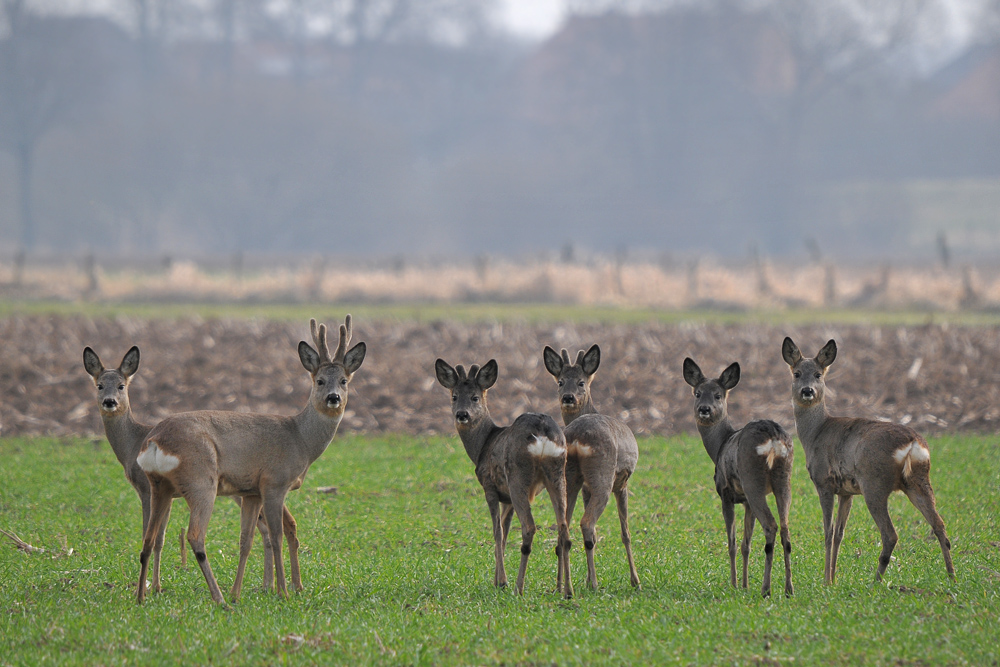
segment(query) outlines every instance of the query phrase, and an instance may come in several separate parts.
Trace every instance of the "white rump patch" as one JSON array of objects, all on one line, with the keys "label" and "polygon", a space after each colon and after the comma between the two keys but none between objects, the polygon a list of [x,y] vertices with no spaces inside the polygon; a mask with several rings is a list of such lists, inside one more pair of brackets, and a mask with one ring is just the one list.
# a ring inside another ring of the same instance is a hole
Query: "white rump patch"
[{"label": "white rump patch", "polygon": [[176,456],[162,451],[155,441],[150,441],[147,447],[137,456],[137,462],[142,470],[147,473],[165,474],[175,469],[180,464],[180,459]]},{"label": "white rump patch", "polygon": [[543,436],[535,435],[535,442],[528,444],[528,451],[531,455],[541,457],[557,457],[565,454],[566,450],[553,441]]},{"label": "white rump patch", "polygon": [[787,456],[788,452],[788,447],[780,440],[776,439],[772,439],[756,447],[756,454],[767,457],[766,462],[768,469],[772,469],[776,458],[783,458]]},{"label": "white rump patch", "polygon": [[912,466],[913,462],[920,462],[929,461],[930,457],[929,451],[923,444],[918,441],[912,441],[912,442],[895,451],[893,456],[896,462],[904,466],[902,471],[904,479],[909,477],[912,471]]},{"label": "white rump patch", "polygon": [[568,452],[579,457],[590,457],[593,453],[593,449],[588,445],[581,444],[579,441],[574,441],[568,444]]}]

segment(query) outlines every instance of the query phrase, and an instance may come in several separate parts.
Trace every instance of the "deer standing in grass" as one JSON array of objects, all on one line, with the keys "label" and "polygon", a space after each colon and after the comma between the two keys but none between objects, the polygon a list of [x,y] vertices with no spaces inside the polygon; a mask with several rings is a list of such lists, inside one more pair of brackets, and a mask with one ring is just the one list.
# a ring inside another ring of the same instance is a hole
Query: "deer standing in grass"
[{"label": "deer standing in grass", "polygon": [[[107,439],[124,470],[126,478],[139,496],[142,508],[143,537],[149,523],[151,500],[149,480],[136,461],[141,445],[152,427],[137,421],[131,411],[128,389],[132,378],[138,370],[140,358],[139,348],[134,346],[128,350],[119,366],[113,370],[105,368],[97,353],[89,346],[84,349],[83,356],[85,370],[92,377],[98,392],[98,404]],[[161,591],[160,568],[161,553],[169,515],[169,507],[153,545],[153,566],[151,586],[156,593]],[[270,535],[262,519],[257,522],[265,546],[264,579],[265,588],[273,585],[273,567],[270,549]],[[285,508],[283,523],[290,542],[295,540],[296,524],[291,514]],[[298,570],[296,554],[292,569],[296,574]]]},{"label": "deer standing in grass", "polygon": [[[306,407],[295,417],[205,410],[168,416],[149,432],[136,461],[149,478],[152,496],[151,513],[140,557],[140,582],[145,579],[150,551],[175,493],[184,497],[190,509],[188,540],[206,580],[214,602],[225,602],[209,564],[205,548],[206,531],[217,495],[242,496],[239,564],[231,595],[234,601],[239,598],[246,561],[252,545],[253,529],[263,506],[263,517],[273,536],[280,529],[286,493],[300,487],[311,464],[323,453],[333,439],[346,408],[349,382],[364,360],[367,348],[363,342],[347,350],[351,335],[351,315],[340,328],[340,340],[335,354],[330,355],[326,326],[310,322],[315,349],[303,340],[297,348],[301,363],[310,374],[313,383]],[[280,539],[272,539],[271,544],[277,589],[284,598],[287,594]],[[145,588],[138,586],[138,602],[143,602]],[[297,551],[298,543],[289,540],[289,552]]]},{"label": "deer standing in grass", "polygon": [[569,563],[571,545],[566,514],[566,443],[562,430],[550,416],[533,413],[521,414],[510,426],[500,427],[493,422],[487,406],[487,392],[498,380],[498,364],[492,359],[481,368],[477,365],[471,366],[467,375],[463,366],[452,367],[440,358],[434,364],[437,381],[451,392],[453,415],[458,433],[468,455],[475,465],[476,476],[483,488],[491,516],[495,548],[495,564],[494,585],[501,587],[508,585],[504,565],[504,552],[513,512],[517,513],[522,533],[521,560],[516,584],[518,593],[523,595],[525,572],[536,528],[530,504],[542,487],[548,491],[558,525],[557,562],[557,590],[568,598],[572,597]]},{"label": "deer standing in grass", "polygon": [[[730,421],[727,402],[728,394],[740,381],[740,366],[735,362],[725,369],[717,380],[706,379],[697,363],[687,357],[683,364],[683,378],[693,389],[696,422],[706,450],[715,465],[715,485],[722,502],[729,551],[731,585],[736,588],[736,535],[734,506],[738,503],[745,505],[743,541],[741,545],[742,563],[742,588],[748,588],[748,559],[755,520],[760,522],[765,533],[765,567],[761,595],[769,597],[775,539],[779,531],[784,554],[786,597],[793,594],[790,560],[791,546],[788,524],[791,496],[791,478],[793,459],[793,444],[790,435],[776,422],[769,420],[754,420],[737,430]],[[776,523],[767,502],[768,493],[773,493],[779,517]]]},{"label": "deer standing in grass", "polygon": [[[819,495],[822,512],[825,543],[824,581],[829,585],[835,582],[837,559],[854,496],[861,494],[881,534],[882,548],[875,579],[881,581],[898,538],[888,511],[888,499],[893,491],[903,491],[928,522],[940,544],[948,574],[954,579],[954,569],[944,523],[936,509],[935,497],[930,482],[930,453],[926,441],[915,430],[902,425],[868,419],[830,416],[826,407],[825,374],[837,355],[837,344],[831,339],[812,360],[804,357],[791,338],[785,337],[782,347],[782,356],[792,372],[792,400],[796,425],[806,456],[809,473]],[[836,523],[833,519],[834,497],[840,497]]]},{"label": "deer standing in grass", "polygon": [[638,447],[633,433],[622,421],[597,413],[591,394],[591,384],[600,364],[601,352],[596,343],[587,351],[579,351],[575,365],[571,362],[568,350],[562,349],[561,355],[548,345],[542,350],[545,369],[556,378],[567,447],[566,486],[567,500],[566,519],[571,523],[577,496],[583,490],[584,512],[581,525],[587,559],[589,585],[595,591],[598,587],[594,558],[597,523],[613,493],[616,498],[622,538],[629,566],[631,583],[635,588],[640,586],[632,552],[628,518],[628,481],[635,469],[638,457]]}]

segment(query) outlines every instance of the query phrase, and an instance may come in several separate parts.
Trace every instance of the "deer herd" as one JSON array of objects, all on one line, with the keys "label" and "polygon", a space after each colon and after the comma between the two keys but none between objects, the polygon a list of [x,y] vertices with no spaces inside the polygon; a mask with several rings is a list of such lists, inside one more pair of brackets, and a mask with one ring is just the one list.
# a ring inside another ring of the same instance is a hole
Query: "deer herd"
[{"label": "deer herd", "polygon": [[[239,563],[230,598],[238,601],[255,530],[260,532],[265,547],[264,588],[287,595],[281,535],[288,543],[292,588],[301,590],[296,522],[284,502],[289,491],[300,488],[310,466],[332,442],[347,406],[349,383],[366,358],[365,342],[349,348],[353,324],[349,314],[340,326],[337,347],[331,354],[325,325],[310,322],[313,345],[303,341],[298,344],[299,359],[312,381],[308,404],[295,416],[283,416],[209,410],[172,414],[153,426],[138,423],[132,413],[127,389],[139,366],[139,348],[132,346],[116,369],[107,369],[90,346],[83,353],[84,367],[94,381],[106,437],[141,502],[143,532],[136,600],[142,604],[148,588],[161,591],[160,557],[173,498],[184,498],[191,512],[186,536],[215,602],[225,603],[205,550],[207,529],[217,495],[231,496],[241,508]],[[597,412],[590,389],[601,360],[601,349],[596,345],[572,358],[566,349],[543,348],[543,366],[554,377],[564,427],[546,414],[524,413],[507,426],[497,425],[490,416],[486,395],[499,379],[497,360],[467,368],[436,359],[435,379],[450,392],[454,423],[484,493],[492,522],[495,560],[494,585],[506,587],[505,547],[515,512],[521,528],[521,551],[516,587],[521,594],[536,530],[531,503],[541,490],[546,489],[557,521],[557,591],[568,598],[574,594],[570,575],[571,523],[578,495],[583,494],[582,532],[589,588],[599,588],[594,560],[597,522],[614,494],[632,586],[640,587],[628,524],[628,485],[640,454],[634,434],[623,421]],[[825,376],[838,351],[832,339],[812,358],[805,358],[791,338],[784,338],[781,353],[790,370],[795,425],[822,510],[825,551],[824,582],[835,582],[837,559],[854,495],[862,495],[882,538],[876,580],[882,579],[898,538],[886,505],[892,492],[901,490],[926,519],[941,547],[947,572],[954,579],[950,546],[930,482],[930,454],[926,440],[907,426],[869,419],[830,416],[825,403]],[[714,468],[715,488],[721,500],[730,560],[730,584],[737,587],[735,505],[744,505],[741,586],[747,588],[750,545],[755,523],[760,522],[765,538],[762,595],[769,596],[775,541],[781,539],[786,597],[793,594],[789,516],[794,448],[791,436],[777,421],[760,419],[736,428],[728,415],[727,397],[740,381],[740,364],[732,363],[715,379],[707,378],[693,359],[684,359],[681,376],[693,389],[695,421]],[[773,493],[777,520],[768,505],[767,495]],[[153,558],[151,581],[147,581],[150,554]],[[833,515],[835,497],[839,499],[836,521]]]}]

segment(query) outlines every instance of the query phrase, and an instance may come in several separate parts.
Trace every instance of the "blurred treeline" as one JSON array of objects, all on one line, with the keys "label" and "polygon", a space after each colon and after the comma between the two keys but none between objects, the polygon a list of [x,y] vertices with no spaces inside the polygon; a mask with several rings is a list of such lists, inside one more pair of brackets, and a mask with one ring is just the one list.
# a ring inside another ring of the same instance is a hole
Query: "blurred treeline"
[{"label": "blurred treeline", "polygon": [[974,33],[950,51],[941,42],[948,0],[785,0],[621,3],[576,1],[559,31],[541,43],[520,40],[499,28],[496,3],[468,0],[108,0],[97,14],[79,2],[0,0],[0,253],[93,250],[134,256],[273,252],[294,254],[468,256],[580,248],[611,253],[641,249],[667,253],[767,254],[848,257],[920,256],[939,251],[986,255],[1000,250],[1000,1],[977,3]]}]

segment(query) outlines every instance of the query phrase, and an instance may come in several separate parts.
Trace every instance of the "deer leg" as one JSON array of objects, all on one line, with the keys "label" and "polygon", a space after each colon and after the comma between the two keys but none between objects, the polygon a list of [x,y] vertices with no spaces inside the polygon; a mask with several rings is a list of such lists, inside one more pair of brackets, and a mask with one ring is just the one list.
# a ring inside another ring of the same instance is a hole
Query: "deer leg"
[{"label": "deer leg", "polygon": [[216,488],[214,481],[211,485],[203,488],[190,490],[184,495],[189,507],[190,515],[188,530],[188,541],[205,578],[212,598],[217,604],[224,604],[224,599],[215,577],[210,566],[205,549],[205,543],[207,528],[214,506],[216,495]]},{"label": "deer leg", "polygon": [[891,555],[898,540],[898,536],[895,530],[890,516],[888,512],[888,493],[880,488],[877,492],[869,491],[864,494],[866,504],[881,534],[882,550],[879,559],[876,580],[880,581],[891,559]]},{"label": "deer leg", "polygon": [[922,514],[932,529],[939,542],[945,562],[947,573],[952,579],[956,577],[951,555],[951,544],[946,534],[944,522],[937,511],[935,497],[929,481],[921,482],[915,486],[906,489],[906,493],[913,504]]},{"label": "deer leg", "polygon": [[778,515],[778,521],[780,529],[780,537],[784,555],[785,577],[785,593],[786,597],[794,595],[792,580],[790,554],[792,549],[788,524],[791,500],[790,478],[785,478],[785,485],[777,484],[772,484]]},{"label": "deer leg", "polygon": [[768,597],[770,593],[770,588],[774,546],[778,531],[778,526],[768,505],[765,491],[762,485],[755,489],[753,484],[749,485],[744,480],[744,487],[748,505],[757,519],[760,523],[765,534],[765,563],[764,576],[761,589],[763,597]]},{"label": "deer leg", "polygon": [[615,492],[615,493],[621,529],[622,541],[625,548],[630,572],[631,584],[636,588],[640,588],[641,584],[638,576],[631,547],[631,541],[630,532],[628,524],[628,491],[627,486],[623,486]]},{"label": "deer leg", "polygon": [[230,597],[233,602],[237,602],[240,596],[247,560],[251,552],[256,525],[259,519],[262,500],[258,497],[245,497],[240,504],[241,514],[240,549],[238,567],[234,583],[231,590]]},{"label": "deer leg", "polygon": [[557,576],[557,590],[563,593],[565,598],[572,598],[573,594],[570,569],[570,559],[571,543],[566,515],[567,507],[566,493],[565,462],[560,460],[557,464],[553,462],[548,464],[546,471],[546,478],[545,485],[552,503],[558,527]]},{"label": "deer leg", "polygon": [[501,549],[505,552],[507,540],[509,535],[510,527],[514,513],[512,504],[500,503],[500,514],[502,530],[502,540]]},{"label": "deer leg", "polygon": [[504,564],[504,552],[506,540],[506,533],[504,527],[503,514],[512,506],[505,504],[501,504],[498,495],[495,490],[487,489],[486,494],[487,503],[490,511],[494,541],[495,566],[494,575],[494,585],[501,588],[507,586],[507,581]]},{"label": "deer leg", "polygon": [[172,498],[168,503],[159,527],[154,544],[153,557],[152,588],[154,592],[161,592],[160,568],[161,558],[161,554],[165,539],[165,534],[169,521],[170,508],[172,504]]},{"label": "deer leg", "polygon": [[598,590],[598,584],[594,559],[594,552],[596,545],[596,524],[603,512],[610,498],[611,486],[610,480],[598,480],[594,482],[599,485],[596,489],[592,489],[589,501],[586,505],[581,523],[581,528],[583,536],[588,568],[588,583],[592,590]]},{"label": "deer leg", "polygon": [[263,490],[262,496],[263,504],[263,512],[271,538],[271,543],[277,592],[283,598],[287,598],[286,580],[281,552],[282,540],[284,502],[288,489],[278,488]]},{"label": "deer leg", "polygon": [[162,479],[159,483],[151,485],[150,513],[143,539],[142,548],[140,555],[140,575],[137,588],[137,603],[142,604],[145,598],[149,559],[150,554],[154,547],[160,525],[165,515],[169,510],[173,494],[172,485]]},{"label": "deer leg", "polygon": [[[567,525],[571,525],[573,515],[575,507],[580,491],[583,487],[583,479],[579,472],[578,466],[574,463],[572,465],[567,460],[566,477],[566,519]],[[564,568],[559,566],[557,581],[557,590],[562,591],[564,587],[563,580]],[[557,541],[556,552],[558,562],[562,563],[561,545]]]},{"label": "deer leg", "polygon": [[731,584],[734,588],[737,586],[736,573],[736,550],[735,529],[734,522],[735,518],[734,505],[733,501],[727,497],[722,497],[722,511],[726,527],[727,542],[730,561],[730,574]]},{"label": "deer leg", "polygon": [[833,511],[835,495],[831,492],[818,490],[821,507],[823,524],[825,552],[824,569],[824,582],[827,584],[833,584],[831,573],[831,562],[833,539]]},{"label": "deer leg", "polygon": [[835,583],[836,577],[837,562],[841,545],[852,506],[853,496],[849,495],[839,495],[838,511],[834,530],[833,545],[831,554],[830,573],[830,583]]},{"label": "deer leg", "polygon": [[755,521],[754,515],[748,503],[745,507],[743,540],[741,544],[742,566],[742,588],[748,588],[748,564],[750,548]]},{"label": "deer leg", "polygon": [[293,589],[300,593],[304,589],[301,580],[298,557],[299,543],[297,536],[297,524],[293,516],[285,505],[284,505],[282,520],[283,532],[288,546],[290,562],[290,569]]}]

